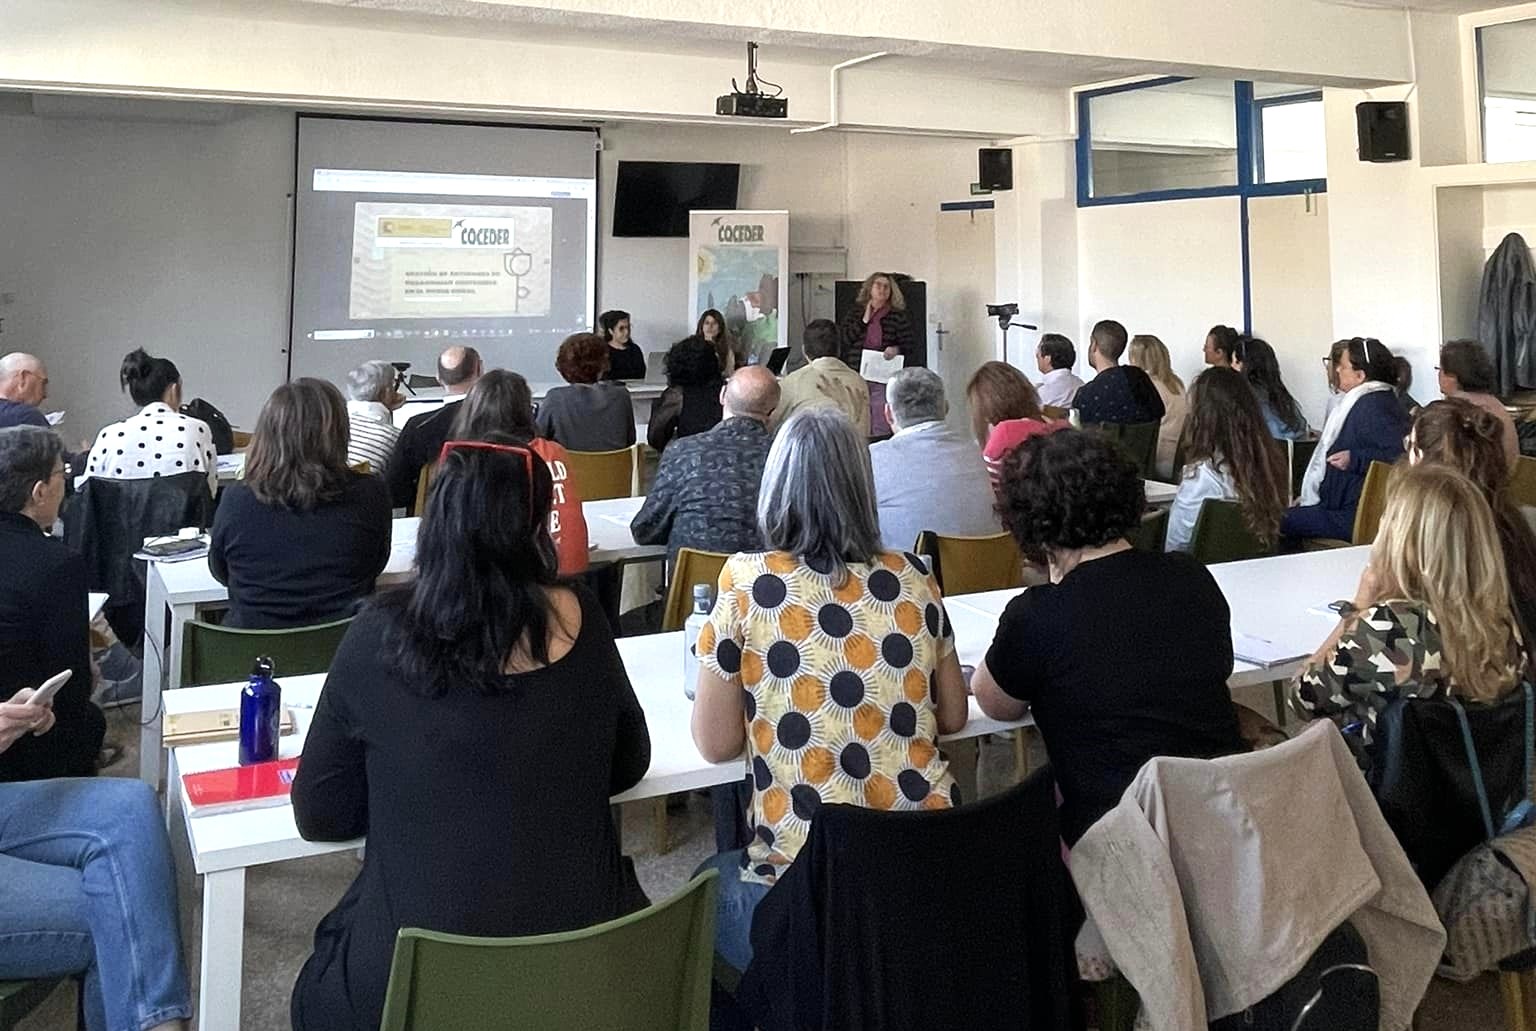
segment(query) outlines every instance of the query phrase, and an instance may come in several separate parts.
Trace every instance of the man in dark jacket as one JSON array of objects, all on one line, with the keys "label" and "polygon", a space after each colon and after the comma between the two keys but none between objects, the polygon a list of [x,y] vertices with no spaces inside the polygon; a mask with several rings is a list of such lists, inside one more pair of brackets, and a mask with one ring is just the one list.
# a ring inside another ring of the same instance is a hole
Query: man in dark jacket
[{"label": "man in dark jacket", "polygon": [[1128,343],[1128,335],[1123,325],[1113,320],[1103,320],[1093,326],[1086,358],[1097,375],[1078,390],[1073,403],[1083,424],[1138,424],[1160,422],[1166,409],[1155,386],[1145,372],[1135,366],[1121,366],[1118,362]]},{"label": "man in dark jacket", "polygon": [[482,360],[475,347],[453,346],[443,352],[438,363],[438,379],[445,392],[444,404],[439,409],[411,418],[402,430],[385,474],[393,507],[411,509],[414,505],[421,470],[436,461],[458,411],[457,402],[462,401],[482,375]]}]

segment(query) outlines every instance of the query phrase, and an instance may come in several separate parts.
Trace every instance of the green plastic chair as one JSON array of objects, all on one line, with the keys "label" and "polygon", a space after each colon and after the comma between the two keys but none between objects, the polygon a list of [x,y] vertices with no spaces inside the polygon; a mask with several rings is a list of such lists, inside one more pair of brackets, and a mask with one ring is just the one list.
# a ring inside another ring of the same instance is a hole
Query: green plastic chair
[{"label": "green plastic chair", "polygon": [[1274,548],[1265,546],[1245,525],[1240,504],[1231,500],[1206,499],[1202,504],[1192,535],[1190,550],[1194,557],[1206,565],[1264,557],[1274,553]]},{"label": "green plastic chair", "polygon": [[710,870],[692,880],[672,898],[625,917],[577,931],[518,938],[467,937],[406,928],[398,933],[380,1031],[443,1031],[447,1029],[571,1031],[634,1028],[704,1031],[708,1028],[718,871]]},{"label": "green plastic chair", "polygon": [[1169,514],[1167,507],[1145,513],[1139,526],[1127,535],[1127,539],[1136,550],[1159,552],[1164,551]]},{"label": "green plastic chair", "polygon": [[24,1018],[46,1000],[60,983],[59,979],[35,979],[37,980],[0,981],[0,1031],[11,1031]]},{"label": "green plastic chair", "polygon": [[1130,424],[1105,423],[1085,424],[1084,428],[1116,440],[1141,471],[1143,478],[1151,478],[1156,473],[1156,450],[1160,427],[1159,421]]},{"label": "green plastic chair", "polygon": [[215,684],[241,680],[249,676],[254,658],[264,655],[273,657],[277,676],[327,672],[337,649],[351,622],[350,618],[302,628],[267,630],[236,629],[194,620],[185,625],[182,654],[183,683],[190,685]]}]

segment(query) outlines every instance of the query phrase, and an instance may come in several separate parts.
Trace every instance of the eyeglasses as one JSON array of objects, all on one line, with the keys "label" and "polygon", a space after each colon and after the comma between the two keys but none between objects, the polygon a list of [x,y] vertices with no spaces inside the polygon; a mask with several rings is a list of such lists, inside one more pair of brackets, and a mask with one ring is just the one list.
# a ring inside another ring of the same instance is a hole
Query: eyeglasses
[{"label": "eyeglasses", "polygon": [[525,472],[529,486],[528,503],[530,520],[533,516],[533,503],[532,486],[534,473],[533,468],[534,455],[530,449],[521,446],[479,441],[450,441],[443,444],[438,457],[438,463],[444,462],[452,452],[462,450],[489,451],[521,456],[524,462]]}]

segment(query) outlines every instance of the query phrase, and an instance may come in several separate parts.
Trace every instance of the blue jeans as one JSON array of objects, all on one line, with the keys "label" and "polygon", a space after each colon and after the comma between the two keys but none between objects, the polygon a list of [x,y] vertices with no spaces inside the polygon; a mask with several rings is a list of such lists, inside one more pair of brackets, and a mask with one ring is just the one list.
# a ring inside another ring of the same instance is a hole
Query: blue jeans
[{"label": "blue jeans", "polygon": [[717,955],[739,972],[744,972],[752,957],[750,935],[753,912],[772,886],[741,880],[743,849],[719,853],[706,861],[695,871],[695,876],[709,869],[719,870],[715,937]]},{"label": "blue jeans", "polygon": [[102,778],[54,780],[0,784],[0,979],[48,978],[83,974],[82,1005],[88,1031],[138,1031],[191,1015],[190,993],[182,956],[173,861],[155,793],[136,779]]}]

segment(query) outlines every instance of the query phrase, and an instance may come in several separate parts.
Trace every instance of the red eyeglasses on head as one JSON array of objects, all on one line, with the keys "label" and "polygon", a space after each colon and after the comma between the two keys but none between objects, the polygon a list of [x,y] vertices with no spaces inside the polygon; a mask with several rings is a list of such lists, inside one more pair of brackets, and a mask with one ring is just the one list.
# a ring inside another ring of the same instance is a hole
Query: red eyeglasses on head
[{"label": "red eyeglasses on head", "polygon": [[478,441],[451,440],[444,443],[439,453],[438,460],[439,464],[446,460],[452,451],[467,450],[487,451],[504,453],[522,457],[529,487],[528,501],[530,517],[533,513],[533,469],[534,453],[524,446]]}]

